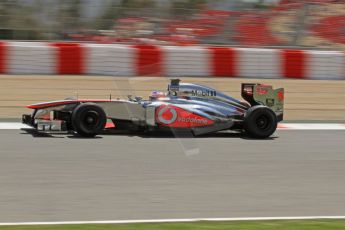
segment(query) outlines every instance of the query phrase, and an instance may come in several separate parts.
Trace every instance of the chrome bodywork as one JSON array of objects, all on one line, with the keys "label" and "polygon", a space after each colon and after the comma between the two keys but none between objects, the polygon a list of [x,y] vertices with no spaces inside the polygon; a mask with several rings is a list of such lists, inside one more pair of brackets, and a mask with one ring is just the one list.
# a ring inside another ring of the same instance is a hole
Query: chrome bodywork
[{"label": "chrome bodywork", "polygon": [[[35,110],[32,115],[23,115],[23,122],[36,128],[45,129],[49,128],[49,121],[52,121],[52,127],[66,127],[67,130],[71,128],[68,123],[73,110],[81,103],[94,103],[102,107],[106,114],[108,119],[111,119],[115,124],[118,122],[128,122],[138,127],[144,127],[148,129],[161,128],[156,119],[156,110],[162,106],[173,106],[214,122],[213,127],[203,127],[195,128],[194,131],[199,134],[218,131],[226,129],[241,129],[241,123],[243,122],[246,112],[252,105],[238,100],[221,92],[209,87],[195,84],[186,83],[182,83],[177,79],[173,79],[169,85],[167,93],[162,97],[150,97],[147,101],[140,98],[133,99],[130,97],[126,100],[66,100],[36,104],[27,107]],[[278,111],[276,115],[283,114],[283,105],[278,103],[273,103],[274,111]],[[266,95],[258,95],[254,94],[257,98],[257,103],[264,104],[268,100]],[[269,90],[269,100],[277,101],[275,95],[279,92],[273,91],[272,86]],[[67,124],[54,122],[57,120],[63,120]],[[253,90],[257,89],[253,86]]]}]

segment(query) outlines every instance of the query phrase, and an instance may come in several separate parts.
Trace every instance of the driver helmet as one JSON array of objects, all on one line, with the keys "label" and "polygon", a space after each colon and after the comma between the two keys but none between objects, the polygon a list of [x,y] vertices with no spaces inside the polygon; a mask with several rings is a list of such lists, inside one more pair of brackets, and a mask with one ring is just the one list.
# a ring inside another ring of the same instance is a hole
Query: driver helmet
[{"label": "driver helmet", "polygon": [[166,97],[166,93],[161,91],[152,91],[150,97],[152,99],[156,99]]}]

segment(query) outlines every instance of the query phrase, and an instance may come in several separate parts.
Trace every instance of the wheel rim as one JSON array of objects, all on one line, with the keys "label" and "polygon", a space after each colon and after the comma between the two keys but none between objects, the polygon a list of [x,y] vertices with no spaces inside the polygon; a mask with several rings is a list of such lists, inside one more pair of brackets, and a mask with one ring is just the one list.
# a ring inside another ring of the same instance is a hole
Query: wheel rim
[{"label": "wheel rim", "polygon": [[266,130],[270,128],[270,120],[267,116],[263,115],[259,116],[256,120],[256,123],[257,127],[261,130]]},{"label": "wheel rim", "polygon": [[84,119],[84,123],[87,127],[92,129],[93,128],[97,127],[97,126],[99,122],[99,116],[97,112],[93,111],[89,111],[85,114]]}]

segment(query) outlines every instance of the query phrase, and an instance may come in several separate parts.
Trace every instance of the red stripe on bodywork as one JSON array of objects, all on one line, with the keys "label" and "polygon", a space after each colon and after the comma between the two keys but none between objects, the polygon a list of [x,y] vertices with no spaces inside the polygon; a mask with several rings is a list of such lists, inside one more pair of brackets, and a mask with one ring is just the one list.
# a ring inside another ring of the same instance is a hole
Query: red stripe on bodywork
[{"label": "red stripe on bodywork", "polygon": [[82,103],[92,102],[96,103],[103,102],[112,102],[109,100],[63,100],[61,101],[46,102],[44,103],[34,104],[26,106],[27,108],[32,109],[40,109],[45,108],[58,106],[71,104]]},{"label": "red stripe on bodywork", "polygon": [[302,50],[283,50],[282,57],[283,73],[283,77],[290,78],[306,78],[306,62],[307,57],[306,53]]},{"label": "red stripe on bodywork", "polygon": [[115,128],[115,124],[112,122],[107,122],[105,126],[106,130],[107,129]]},{"label": "red stripe on bodywork", "polygon": [[236,70],[237,63],[236,54],[236,50],[232,48],[220,47],[210,47],[209,49],[211,52],[212,59],[211,61],[212,71],[212,75],[218,77],[235,77],[237,74],[237,68]]},{"label": "red stripe on bodywork", "polygon": [[7,65],[7,47],[5,42],[0,42],[0,73],[6,73]]},{"label": "red stripe on bodywork", "polygon": [[136,74],[140,76],[141,75],[161,75],[163,71],[162,65],[162,61],[163,55],[162,51],[158,46],[148,45],[137,45],[133,47],[136,48],[136,61],[135,59],[136,67]]},{"label": "red stripe on bodywork", "polygon": [[53,46],[57,47],[57,63],[56,70],[58,74],[83,74],[84,72],[85,62],[84,64],[85,56],[84,48],[82,45],[75,43],[54,43]]}]

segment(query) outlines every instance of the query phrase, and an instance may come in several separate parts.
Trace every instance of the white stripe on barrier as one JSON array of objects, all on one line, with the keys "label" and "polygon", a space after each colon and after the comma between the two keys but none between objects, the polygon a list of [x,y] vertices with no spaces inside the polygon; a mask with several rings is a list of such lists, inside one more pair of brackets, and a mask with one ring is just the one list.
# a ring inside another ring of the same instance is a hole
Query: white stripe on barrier
[{"label": "white stripe on barrier", "polygon": [[74,225],[97,224],[125,224],[148,223],[166,223],[189,222],[193,222],[208,221],[215,222],[224,221],[228,222],[239,221],[259,221],[290,220],[334,220],[345,219],[345,216],[298,216],[296,217],[249,217],[227,218],[193,218],[183,219],[185,218],[179,219],[156,219],[122,220],[111,220],[89,221],[65,221],[43,222],[16,222],[0,223],[0,226],[25,226],[46,225]]},{"label": "white stripe on barrier", "polygon": [[163,68],[166,75],[171,76],[210,76],[212,71],[211,58],[211,54],[209,50],[203,47],[180,47],[162,46],[163,56]]},{"label": "white stripe on barrier", "polygon": [[239,57],[237,62],[239,71],[239,76],[243,77],[258,78],[278,78],[282,77],[281,56],[279,50],[269,49],[245,48],[238,48],[237,51]]},{"label": "white stripe on barrier", "polygon": [[52,74],[56,73],[56,50],[54,47],[50,46],[46,43],[40,43],[35,45],[23,45],[11,42],[8,48],[8,65],[7,69],[10,74]]},{"label": "white stripe on barrier", "polygon": [[116,76],[135,76],[135,49],[130,46],[118,45],[105,45],[89,44],[85,44],[86,56],[86,64],[85,66],[87,74],[94,74]]},{"label": "white stripe on barrier", "polygon": [[[282,123],[278,124],[278,130],[345,130],[345,124],[335,123]],[[8,130],[12,129],[16,129],[29,128],[29,126],[16,122],[0,122],[0,130],[4,130],[8,129]]]},{"label": "white stripe on barrier", "polygon": [[308,63],[306,71],[307,73],[307,78],[312,79],[320,79],[318,80],[327,79],[340,79],[338,80],[344,79],[345,73],[345,53],[341,52],[333,51],[306,51],[308,55],[307,61]]}]

